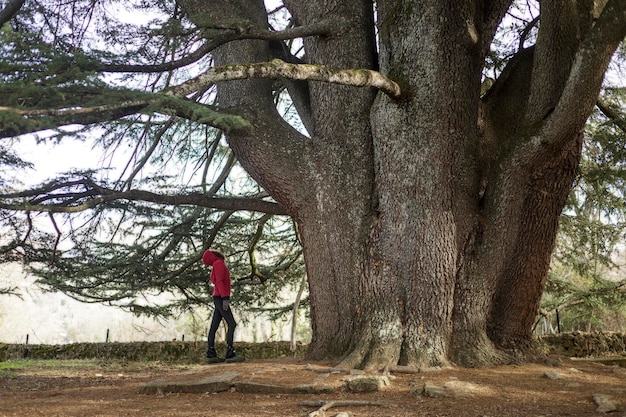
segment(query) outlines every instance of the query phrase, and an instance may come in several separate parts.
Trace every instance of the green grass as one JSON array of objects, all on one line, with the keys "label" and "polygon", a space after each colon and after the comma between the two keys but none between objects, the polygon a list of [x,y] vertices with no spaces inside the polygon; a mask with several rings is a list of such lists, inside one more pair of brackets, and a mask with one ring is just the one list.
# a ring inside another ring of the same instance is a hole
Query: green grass
[{"label": "green grass", "polygon": [[28,365],[30,361],[10,361],[6,362],[0,362],[0,372],[8,370],[12,370],[21,369],[27,366],[29,366]]},{"label": "green grass", "polygon": [[98,361],[90,360],[60,360],[56,359],[36,360],[25,359],[23,360],[11,360],[3,362],[0,362],[0,370],[8,369],[11,370],[15,370],[35,368],[74,368],[72,367],[81,368],[90,367],[90,363],[96,365]]},{"label": "green grass", "polygon": [[22,373],[37,374],[47,374],[54,373],[71,374],[75,372],[122,372],[127,373],[153,371],[161,371],[173,369],[191,369],[200,365],[184,365],[168,364],[157,361],[131,361],[98,359],[19,359],[0,362],[0,377],[4,377]]}]

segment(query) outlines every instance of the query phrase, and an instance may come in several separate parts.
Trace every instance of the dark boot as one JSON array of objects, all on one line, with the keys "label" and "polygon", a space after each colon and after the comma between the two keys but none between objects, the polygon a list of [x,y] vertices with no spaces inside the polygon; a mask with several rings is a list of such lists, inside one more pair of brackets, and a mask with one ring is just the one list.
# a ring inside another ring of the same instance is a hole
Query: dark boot
[{"label": "dark boot", "polygon": [[237,355],[233,347],[229,346],[227,350],[227,352],[225,362],[230,363],[238,362],[242,362],[246,359],[242,356]]},{"label": "dark boot", "polygon": [[212,364],[224,362],[224,359],[219,357],[218,356],[214,347],[210,347],[207,351],[206,358],[207,356],[206,363],[208,364]]}]

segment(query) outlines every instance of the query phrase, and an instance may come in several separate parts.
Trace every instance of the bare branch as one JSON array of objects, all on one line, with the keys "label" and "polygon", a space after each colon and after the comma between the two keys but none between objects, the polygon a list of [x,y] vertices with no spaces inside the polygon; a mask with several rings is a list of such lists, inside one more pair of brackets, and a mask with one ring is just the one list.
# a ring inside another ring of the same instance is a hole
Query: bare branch
[{"label": "bare branch", "polygon": [[62,234],[54,218],[54,216],[52,212],[48,212],[52,224],[56,232],[56,237],[54,245],[52,252],[53,253],[51,263],[55,262],[56,255],[58,247]]},{"label": "bare branch", "polygon": [[280,78],[319,81],[361,87],[366,86],[378,88],[386,94],[393,98],[398,98],[401,92],[398,84],[376,71],[364,69],[349,69],[345,70],[327,67],[322,65],[300,64],[290,64],[278,59],[268,62],[245,64],[236,64],[211,68],[199,76],[166,91],[166,94],[179,97],[185,96],[199,89],[218,82],[244,79],[263,78]]},{"label": "bare branch", "polygon": [[11,295],[16,296],[21,299],[23,299],[22,295],[18,292],[19,288],[20,287],[15,286],[13,287],[0,287],[0,295]]},{"label": "bare branch", "polygon": [[537,16],[530,22],[524,27],[524,29],[521,34],[520,37],[518,44],[518,50],[522,50],[525,42],[533,28],[535,28],[539,22],[539,16]]},{"label": "bare branch", "polygon": [[[144,154],[135,165],[132,171],[124,182],[129,189],[133,180],[145,166],[161,142],[161,140],[166,131],[174,124],[173,118],[171,116],[154,136],[152,143],[148,150]],[[136,143],[133,155],[139,154],[139,149],[145,137],[145,130],[144,133],[141,137],[141,140]],[[124,174],[132,162],[129,159],[123,172]],[[120,175],[120,180],[122,179]]]},{"label": "bare branch", "polygon": [[255,251],[259,242],[263,235],[263,230],[267,221],[272,217],[266,213],[261,219],[259,219],[256,232],[251,241],[248,247],[248,255],[251,267],[251,276],[255,276],[259,278],[263,285],[267,280],[267,276],[266,278],[259,269],[255,254]]}]

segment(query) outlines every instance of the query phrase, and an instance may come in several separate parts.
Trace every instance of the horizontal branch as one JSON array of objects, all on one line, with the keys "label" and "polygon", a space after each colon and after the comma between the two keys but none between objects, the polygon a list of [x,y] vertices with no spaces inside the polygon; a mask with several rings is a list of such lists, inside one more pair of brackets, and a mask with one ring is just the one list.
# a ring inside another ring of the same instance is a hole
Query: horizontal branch
[{"label": "horizontal branch", "polygon": [[250,127],[249,123],[239,116],[219,112],[210,106],[198,103],[178,97],[156,93],[145,99],[121,101],[115,104],[111,104],[83,107],[39,109],[29,109],[0,106],[0,112],[8,112],[13,118],[11,122],[0,128],[0,138],[14,137],[20,135],[72,124],[89,125],[114,120],[137,113],[148,112],[171,114],[228,132],[237,129],[246,129]]},{"label": "horizontal branch", "polygon": [[12,111],[22,116],[35,117],[47,116],[60,117],[70,115],[79,116],[95,113],[109,112],[125,108],[145,107],[149,102],[146,100],[135,100],[133,101],[127,101],[115,104],[86,107],[62,109],[39,109],[25,110],[17,108],[7,107],[0,107],[0,111]]},{"label": "horizontal branch", "polygon": [[227,210],[242,210],[253,211],[277,215],[286,215],[287,213],[281,206],[275,203],[259,199],[245,198],[228,198],[210,197],[201,194],[169,195],[158,194],[139,190],[132,190],[127,192],[122,192],[112,195],[93,197],[86,201],[79,204],[70,205],[58,204],[32,204],[27,202],[17,203],[8,203],[0,202],[0,208],[5,210],[62,213],[76,213],[85,211],[108,202],[122,200],[151,202],[162,205],[188,205]]},{"label": "horizontal branch", "polygon": [[254,211],[277,215],[283,215],[287,214],[285,210],[279,204],[261,199],[249,198],[235,198],[213,197],[198,193],[175,195],[166,195],[153,193],[148,191],[136,190],[132,190],[124,192],[116,192],[105,196],[109,200],[120,200],[141,201],[150,202],[163,205],[188,205],[227,210],[243,210]]},{"label": "horizontal branch", "polygon": [[0,107],[0,112],[8,112],[13,118],[9,117],[7,122],[0,126],[0,138],[12,137],[73,124],[88,125],[121,118],[139,112],[148,105],[143,101],[127,101],[112,105],[108,105],[62,109],[38,109],[26,110],[22,108],[4,107]]},{"label": "horizontal branch", "polygon": [[[65,183],[56,183],[47,188],[43,187],[36,190],[31,190],[18,193],[0,195],[0,205],[1,209],[20,211],[63,213],[76,213],[85,211],[108,202],[123,200],[149,202],[161,205],[168,205],[173,206],[186,205],[226,210],[242,210],[253,211],[276,215],[286,215],[287,213],[283,207],[276,203],[258,198],[224,197],[215,197],[200,193],[179,194],[175,195],[158,194],[149,191],[139,190],[118,191],[97,185],[90,180],[86,179],[81,181],[73,181]],[[66,187],[75,187],[80,185],[86,188],[79,191],[60,194],[51,192]],[[27,201],[11,202],[1,201],[2,200],[33,197]]]},{"label": "horizontal branch", "polygon": [[19,287],[0,287],[0,295],[9,295],[16,296],[20,298],[22,298],[22,297],[19,291]]},{"label": "horizontal branch", "polygon": [[170,89],[165,92],[173,96],[184,96],[218,82],[235,80],[259,78],[284,78],[298,80],[312,80],[359,87],[369,86],[377,88],[393,98],[399,98],[401,91],[398,84],[376,71],[365,69],[337,69],[321,65],[301,64],[290,64],[278,59],[268,62],[245,64],[235,64],[211,68],[201,75]]}]

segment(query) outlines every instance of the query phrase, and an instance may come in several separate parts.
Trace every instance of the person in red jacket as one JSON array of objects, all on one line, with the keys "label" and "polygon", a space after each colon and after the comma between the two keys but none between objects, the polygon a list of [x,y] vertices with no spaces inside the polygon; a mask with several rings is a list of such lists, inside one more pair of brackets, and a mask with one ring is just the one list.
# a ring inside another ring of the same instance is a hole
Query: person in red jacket
[{"label": "person in red jacket", "polygon": [[[214,249],[207,249],[202,256],[202,262],[206,265],[211,267],[210,280],[214,287],[213,295],[214,311],[208,337],[207,363],[230,362],[240,362],[246,359],[236,354],[233,345],[234,332],[237,325],[232,313],[230,306],[231,284],[230,273],[225,263],[225,258],[223,254]],[[215,348],[215,336],[223,317],[227,324],[226,342],[227,344],[227,350],[225,359],[218,357]]]}]

